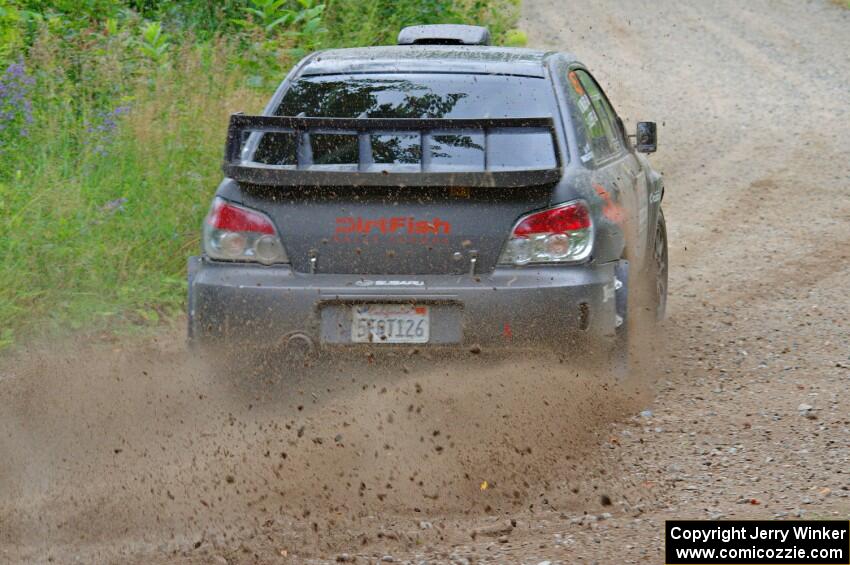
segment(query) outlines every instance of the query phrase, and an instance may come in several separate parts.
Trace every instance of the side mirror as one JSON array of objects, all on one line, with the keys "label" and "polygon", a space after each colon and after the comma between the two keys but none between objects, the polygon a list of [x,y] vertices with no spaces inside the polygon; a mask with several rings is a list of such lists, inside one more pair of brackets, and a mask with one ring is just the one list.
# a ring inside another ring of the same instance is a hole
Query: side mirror
[{"label": "side mirror", "polygon": [[655,122],[638,122],[636,128],[636,151],[644,153],[651,153],[657,151],[657,128]]}]

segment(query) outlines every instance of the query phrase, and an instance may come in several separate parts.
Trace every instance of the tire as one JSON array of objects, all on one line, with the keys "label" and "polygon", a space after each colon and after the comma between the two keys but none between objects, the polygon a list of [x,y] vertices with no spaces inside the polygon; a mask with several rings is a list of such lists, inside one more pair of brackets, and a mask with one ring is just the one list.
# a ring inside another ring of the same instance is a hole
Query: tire
[{"label": "tire", "polygon": [[652,299],[655,306],[655,321],[660,322],[666,317],[666,310],[669,272],[668,242],[665,218],[661,209],[659,208],[652,254],[648,259],[648,263],[645,268],[654,282],[652,294]]},{"label": "tire", "polygon": [[651,250],[640,269],[619,269],[618,276],[623,285],[618,299],[622,305],[621,312],[625,312],[623,323],[616,329],[615,348],[615,372],[621,376],[627,375],[637,352],[650,344],[655,325],[666,317],[666,309],[669,266],[666,224],[663,212],[659,209]]},{"label": "tire", "polygon": [[666,311],[669,263],[666,223],[663,213],[659,208],[652,245],[637,275],[633,290],[630,288],[628,317],[640,327],[650,326],[664,319]]}]

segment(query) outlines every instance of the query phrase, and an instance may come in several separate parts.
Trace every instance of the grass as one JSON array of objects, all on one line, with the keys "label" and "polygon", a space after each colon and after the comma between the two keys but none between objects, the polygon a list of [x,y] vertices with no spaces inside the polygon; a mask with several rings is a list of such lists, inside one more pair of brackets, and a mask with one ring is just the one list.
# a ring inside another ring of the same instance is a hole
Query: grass
[{"label": "grass", "polygon": [[[35,82],[28,92],[32,105],[32,123],[18,118],[19,131],[12,136],[8,127],[0,133],[0,348],[36,338],[76,331],[117,330],[156,326],[182,313],[186,297],[185,268],[187,256],[198,253],[200,226],[218,182],[227,116],[234,111],[258,112],[269,97],[269,89],[249,88],[245,69],[238,64],[246,46],[238,42],[215,39],[199,42],[187,37],[175,42],[166,60],[143,60],[134,55],[132,38],[119,32],[69,45],[67,39],[43,30],[34,40],[22,62]],[[328,5],[324,45],[390,44],[401,25],[418,21],[466,21],[490,25],[497,37],[510,40],[517,15],[515,0],[398,1],[377,0],[364,5],[360,0],[335,0]]]},{"label": "grass", "polygon": [[35,117],[41,124],[31,133],[11,179],[0,183],[0,198],[6,211],[0,219],[0,229],[6,235],[0,248],[4,260],[0,272],[0,327],[4,328],[3,341],[10,342],[16,334],[26,336],[65,329],[96,328],[116,323],[153,324],[183,308],[185,257],[197,250],[200,223],[217,182],[227,114],[237,110],[258,111],[266,94],[246,89],[220,56],[204,61],[194,49],[187,49],[171,68],[138,79],[125,103],[130,110],[114,117],[115,127],[97,130],[104,118],[96,113],[79,117],[72,115],[79,110],[69,103],[51,106],[52,113]]}]

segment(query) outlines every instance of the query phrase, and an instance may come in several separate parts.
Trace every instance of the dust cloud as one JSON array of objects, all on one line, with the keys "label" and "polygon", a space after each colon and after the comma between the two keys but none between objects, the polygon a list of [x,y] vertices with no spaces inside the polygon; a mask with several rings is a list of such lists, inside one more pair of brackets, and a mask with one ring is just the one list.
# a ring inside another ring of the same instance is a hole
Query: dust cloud
[{"label": "dust cloud", "polygon": [[307,366],[271,359],[258,371],[232,361],[226,369],[189,354],[176,334],[132,345],[70,344],[28,350],[6,360],[0,373],[0,525],[0,543],[17,560],[62,559],[71,555],[107,561],[122,555],[194,550],[201,546],[238,547],[269,534],[316,555],[362,543],[362,531],[381,531],[393,524],[473,516],[503,516],[539,505],[575,510],[598,507],[618,481],[596,461],[607,423],[636,411],[648,396],[642,377],[615,378],[590,364],[578,367],[555,356],[473,353],[448,357],[425,349],[387,355],[353,354]]}]

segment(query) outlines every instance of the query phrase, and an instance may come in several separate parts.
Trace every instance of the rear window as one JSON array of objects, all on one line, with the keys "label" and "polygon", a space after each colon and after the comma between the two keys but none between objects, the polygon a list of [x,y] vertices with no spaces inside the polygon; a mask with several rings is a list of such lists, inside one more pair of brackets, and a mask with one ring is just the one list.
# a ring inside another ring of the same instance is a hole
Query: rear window
[{"label": "rear window", "polygon": [[[285,93],[274,115],[281,116],[360,118],[491,118],[552,117],[556,115],[556,102],[549,81],[542,78],[490,75],[458,74],[365,74],[361,75],[332,75],[308,77],[295,81]],[[555,166],[556,160],[550,134],[514,128],[491,131],[486,142],[483,130],[434,131],[423,143],[420,132],[382,132],[370,136],[373,163],[418,170],[424,159],[427,170],[481,170],[486,160],[488,170],[545,168]],[[321,165],[357,164],[357,137],[345,135],[310,140],[313,164]],[[276,165],[294,165],[296,161],[296,133],[267,133],[262,136],[251,161]]]},{"label": "rear window", "polygon": [[554,115],[554,96],[547,80],[540,78],[509,76],[457,74],[420,74],[388,75],[337,75],[308,77],[296,81],[285,94],[275,115],[294,116],[303,113],[308,117],[433,118],[542,117]]}]

